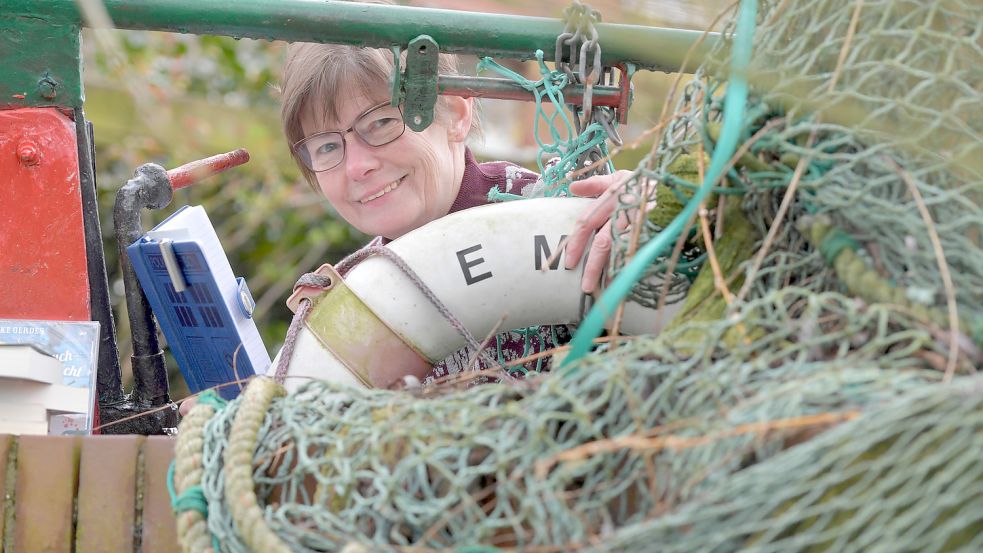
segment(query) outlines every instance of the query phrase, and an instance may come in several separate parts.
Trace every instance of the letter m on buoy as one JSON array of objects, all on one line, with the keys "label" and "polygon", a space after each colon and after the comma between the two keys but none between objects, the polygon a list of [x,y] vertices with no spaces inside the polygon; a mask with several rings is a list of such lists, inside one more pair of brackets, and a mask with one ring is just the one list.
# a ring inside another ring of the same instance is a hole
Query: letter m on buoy
[{"label": "letter m on buoy", "polygon": [[[536,270],[542,270],[544,259],[548,261],[552,255],[549,244],[545,235],[534,235],[535,267]],[[562,253],[549,264],[549,270],[558,270]],[[559,249],[561,244],[566,240],[567,235],[561,235],[560,239],[556,247]]]}]

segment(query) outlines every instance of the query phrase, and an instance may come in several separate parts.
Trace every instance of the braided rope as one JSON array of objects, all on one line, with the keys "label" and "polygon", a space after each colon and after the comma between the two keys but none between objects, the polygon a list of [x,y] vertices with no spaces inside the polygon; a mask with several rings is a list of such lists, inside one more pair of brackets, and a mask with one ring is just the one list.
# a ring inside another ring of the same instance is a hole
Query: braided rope
[{"label": "braided rope", "polygon": [[255,378],[247,388],[232,425],[224,458],[226,468],[225,493],[229,501],[229,509],[233,519],[243,538],[244,543],[252,550],[267,553],[290,553],[290,549],[267,525],[256,495],[252,469],[253,454],[256,449],[259,431],[272,400],[276,397],[285,395],[285,390],[270,378]]},{"label": "braided rope", "polygon": [[202,491],[201,482],[204,469],[202,452],[204,447],[204,427],[216,411],[224,406],[225,402],[213,391],[209,390],[202,394],[193,408],[182,420],[175,446],[175,459],[172,463],[168,477],[168,485],[176,520],[178,539],[184,553],[212,553],[218,549],[207,527],[207,504]]},{"label": "braided rope", "polygon": [[[895,286],[878,274],[857,252],[859,246],[853,238],[842,230],[832,226],[828,218],[821,217],[804,217],[800,219],[800,225],[809,239],[819,248],[827,262],[834,270],[849,292],[871,303],[882,303],[902,306],[922,320],[929,321],[940,328],[948,329],[950,325],[947,314],[938,309],[910,300],[908,291],[901,287]],[[958,330],[971,333],[973,328],[964,319],[960,318]],[[975,354],[977,348],[971,348]]]},{"label": "braided rope", "polygon": [[[291,321],[274,375],[275,382],[282,385],[286,377],[290,361],[292,357],[298,335],[309,312],[313,304],[309,299],[305,298],[300,301],[300,305]],[[302,277],[309,275],[305,273]]]},{"label": "braided rope", "polygon": [[[274,379],[277,383],[282,385],[285,379],[288,366],[293,354],[299,332],[313,304],[309,299],[303,298],[290,324],[274,375]],[[314,273],[306,273],[300,277],[294,286],[294,291],[299,287],[306,287],[319,288],[323,290],[327,289],[333,285],[332,278]]]}]

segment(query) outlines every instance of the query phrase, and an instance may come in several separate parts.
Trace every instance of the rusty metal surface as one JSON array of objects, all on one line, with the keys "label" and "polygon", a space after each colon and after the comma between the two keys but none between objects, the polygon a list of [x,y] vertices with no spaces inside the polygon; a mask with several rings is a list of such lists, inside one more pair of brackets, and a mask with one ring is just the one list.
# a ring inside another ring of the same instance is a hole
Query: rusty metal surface
[{"label": "rusty metal surface", "polygon": [[248,151],[243,147],[229,152],[194,161],[167,171],[167,175],[174,190],[180,189],[198,182],[206,178],[237,166],[245,164],[250,159]]},{"label": "rusty metal surface", "polygon": [[63,320],[90,320],[89,290],[75,123],[55,108],[26,108],[0,111],[0,292],[0,318]]},{"label": "rusty metal surface", "polygon": [[[438,90],[440,94],[467,97],[488,98],[535,102],[534,94],[517,83],[508,79],[462,76],[439,75],[438,80]],[[594,86],[592,92],[594,106],[618,107],[627,102],[622,100],[621,88],[606,86]],[[571,84],[563,89],[564,103],[583,105],[584,85]]]},{"label": "rusty metal surface", "polygon": [[[149,304],[130,261],[126,248],[144,234],[141,219],[142,209],[159,209],[170,204],[173,193],[166,171],[157,164],[145,164],[137,169],[133,178],[117,191],[113,217],[130,326],[132,350],[131,361],[134,384],[133,393],[122,402],[101,405],[103,418],[107,422],[126,418],[135,413],[151,410],[169,403],[167,375],[164,354],[160,347],[157,330]],[[161,434],[164,427],[176,426],[175,413],[171,410],[155,411],[151,416],[140,417],[122,425],[115,425],[105,429],[111,433],[134,432],[145,434]]]}]

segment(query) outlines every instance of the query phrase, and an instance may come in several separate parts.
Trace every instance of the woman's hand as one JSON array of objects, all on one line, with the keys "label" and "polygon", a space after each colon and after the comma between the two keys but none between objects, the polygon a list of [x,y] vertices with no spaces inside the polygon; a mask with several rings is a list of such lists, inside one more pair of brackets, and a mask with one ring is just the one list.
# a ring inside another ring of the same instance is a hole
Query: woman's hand
[{"label": "woman's hand", "polygon": [[[570,183],[570,192],[577,196],[597,198],[579,216],[574,229],[568,238],[565,251],[565,269],[574,269],[578,264],[593,233],[594,238],[587,256],[581,283],[582,289],[585,293],[593,293],[601,287],[601,276],[609,261],[612,248],[611,215],[617,207],[619,194],[623,192],[625,183],[631,178],[632,171],[620,170],[608,175],[597,175]],[[620,232],[626,229],[629,223],[625,217],[619,217],[616,230]]]},{"label": "woman's hand", "polygon": [[181,417],[185,417],[197,403],[197,394],[180,401],[179,406],[179,413]]}]

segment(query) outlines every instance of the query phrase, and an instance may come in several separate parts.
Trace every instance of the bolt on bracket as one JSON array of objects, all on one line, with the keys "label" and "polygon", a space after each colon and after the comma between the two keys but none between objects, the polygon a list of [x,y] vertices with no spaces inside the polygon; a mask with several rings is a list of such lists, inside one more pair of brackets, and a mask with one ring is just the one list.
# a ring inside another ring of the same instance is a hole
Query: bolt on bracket
[{"label": "bolt on bracket", "polygon": [[403,85],[404,93],[404,104],[403,115],[405,123],[413,130],[419,132],[424,130],[433,122],[435,105],[438,93],[438,70],[439,46],[429,35],[421,35],[410,41],[407,50],[405,77]]}]

